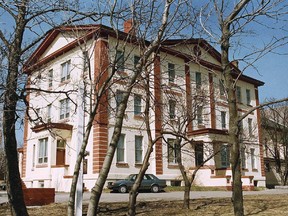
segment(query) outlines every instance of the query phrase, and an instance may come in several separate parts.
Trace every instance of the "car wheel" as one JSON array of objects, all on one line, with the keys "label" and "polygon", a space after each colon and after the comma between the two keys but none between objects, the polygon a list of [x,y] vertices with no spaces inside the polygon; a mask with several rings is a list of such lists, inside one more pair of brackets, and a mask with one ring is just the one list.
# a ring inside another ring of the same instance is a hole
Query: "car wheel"
[{"label": "car wheel", "polygon": [[127,193],[127,187],[125,185],[121,185],[123,186],[120,186],[118,191],[121,193]]},{"label": "car wheel", "polygon": [[151,191],[154,193],[158,193],[159,191],[159,186],[158,185],[154,185],[151,187]]}]

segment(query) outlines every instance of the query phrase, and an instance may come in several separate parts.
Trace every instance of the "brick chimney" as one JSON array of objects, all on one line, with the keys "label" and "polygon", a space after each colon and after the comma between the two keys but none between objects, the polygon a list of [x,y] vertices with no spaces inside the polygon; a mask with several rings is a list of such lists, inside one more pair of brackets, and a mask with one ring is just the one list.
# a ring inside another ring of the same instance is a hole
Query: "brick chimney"
[{"label": "brick chimney", "polygon": [[124,22],[124,32],[128,34],[135,35],[135,29],[133,29],[133,20],[131,19],[127,20]]}]

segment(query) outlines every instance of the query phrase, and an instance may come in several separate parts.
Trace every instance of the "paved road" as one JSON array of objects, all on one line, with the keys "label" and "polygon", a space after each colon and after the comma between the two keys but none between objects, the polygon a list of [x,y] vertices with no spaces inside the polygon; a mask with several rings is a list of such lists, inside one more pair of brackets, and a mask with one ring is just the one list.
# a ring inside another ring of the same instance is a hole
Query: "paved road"
[{"label": "paved road", "polygon": [[[169,201],[174,200],[183,200],[183,192],[179,191],[175,192],[165,192],[157,193],[143,192],[139,193],[137,200],[140,201],[148,201],[165,200]],[[232,192],[228,191],[192,191],[190,194],[191,199],[204,198],[232,197]],[[103,193],[101,197],[101,202],[127,202],[129,198],[128,194],[112,193]],[[276,194],[274,195],[281,194],[288,194],[288,189],[266,189],[268,190],[256,191],[244,191],[244,195],[255,195]],[[56,193],[55,202],[67,202],[69,195],[68,193]],[[6,192],[0,191],[0,203],[7,202],[7,196]],[[89,201],[90,193],[85,191],[83,198],[84,203]]]}]

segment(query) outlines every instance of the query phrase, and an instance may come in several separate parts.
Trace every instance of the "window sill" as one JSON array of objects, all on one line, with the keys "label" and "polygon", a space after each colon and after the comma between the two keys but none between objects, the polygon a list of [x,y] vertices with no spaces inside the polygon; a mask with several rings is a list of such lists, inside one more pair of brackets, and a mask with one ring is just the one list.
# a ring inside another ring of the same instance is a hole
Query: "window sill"
[{"label": "window sill", "polygon": [[141,163],[135,163],[135,167],[137,168],[141,168],[143,164]]},{"label": "window sill", "polygon": [[116,163],[116,167],[121,168],[129,168],[129,164],[127,163],[122,162],[124,163],[118,163],[120,162]]},{"label": "window sill", "polygon": [[242,171],[246,172],[250,171],[246,168],[242,168]]},{"label": "window sill", "polygon": [[59,86],[60,87],[69,83],[70,81],[70,79],[66,80],[65,80],[60,83]]},{"label": "window sill", "polygon": [[121,70],[122,71],[118,70],[120,71],[117,71],[117,74],[122,77],[128,77],[128,73]]},{"label": "window sill", "polygon": [[137,120],[144,120],[144,117],[140,114],[134,114],[134,119]]},{"label": "window sill", "polygon": [[258,172],[258,169],[252,169],[252,172]]},{"label": "window sill", "polygon": [[69,117],[61,119],[59,119],[58,123],[65,123],[69,122]]},{"label": "window sill", "polygon": [[202,123],[197,125],[198,127],[198,129],[202,129],[206,128],[204,124]]},{"label": "window sill", "polygon": [[38,164],[34,167],[39,168],[47,168],[48,166],[48,164],[46,163],[44,164]]},{"label": "window sill", "polygon": [[176,164],[168,164],[168,169],[179,169],[179,166]]},{"label": "window sill", "polygon": [[178,87],[178,85],[174,82],[176,81],[169,81],[168,84],[170,87]]},{"label": "window sill", "polygon": [[51,165],[51,168],[60,168],[65,167],[66,168],[70,166],[66,164],[63,165]]}]

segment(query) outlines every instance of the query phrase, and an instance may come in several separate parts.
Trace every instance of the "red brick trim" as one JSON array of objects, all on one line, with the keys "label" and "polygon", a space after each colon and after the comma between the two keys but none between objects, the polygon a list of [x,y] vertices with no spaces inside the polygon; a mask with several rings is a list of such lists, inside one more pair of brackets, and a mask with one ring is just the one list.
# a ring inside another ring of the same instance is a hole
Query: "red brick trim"
[{"label": "red brick trim", "polygon": [[[262,137],[261,119],[260,111],[258,108],[256,111],[257,119],[258,129],[259,145],[260,157],[261,173],[262,176],[265,176],[265,172],[264,159],[264,150],[262,140],[263,140]],[[259,98],[258,89],[256,85],[255,87],[255,92],[256,106],[260,105],[259,104]]]},{"label": "red brick trim", "polygon": [[211,128],[214,129],[216,128],[216,120],[215,101],[213,80],[213,76],[212,73],[209,73],[209,87],[210,105],[211,121]]},{"label": "red brick trim", "polygon": [[[154,82],[155,102],[155,137],[158,137],[160,134],[161,129],[162,131],[162,103],[161,82],[161,67],[160,56],[156,56],[154,62]],[[158,139],[155,144],[156,164],[156,174],[159,175],[163,174],[163,161],[162,144],[162,140]]]},{"label": "red brick trim", "polygon": [[[106,93],[100,98],[99,105],[95,119],[93,123],[93,173],[99,173],[101,169],[107,152],[108,142],[108,93]],[[108,74],[109,63],[108,52],[108,45],[107,41],[100,38],[95,42],[94,55],[95,62],[94,63],[95,73],[94,71],[95,81],[99,80],[96,84],[96,89],[100,88],[107,78]]]},{"label": "red brick trim", "polygon": [[[23,140],[24,138],[23,146],[23,150],[22,165],[21,170],[22,168],[21,177],[26,177],[26,172],[27,154],[27,148],[28,136],[29,120],[27,115],[28,109],[27,107],[24,119],[24,133]],[[26,99],[28,104],[29,104],[30,100],[30,94],[28,91]],[[30,86],[30,77],[28,77],[27,84],[27,88],[31,87]]]}]

